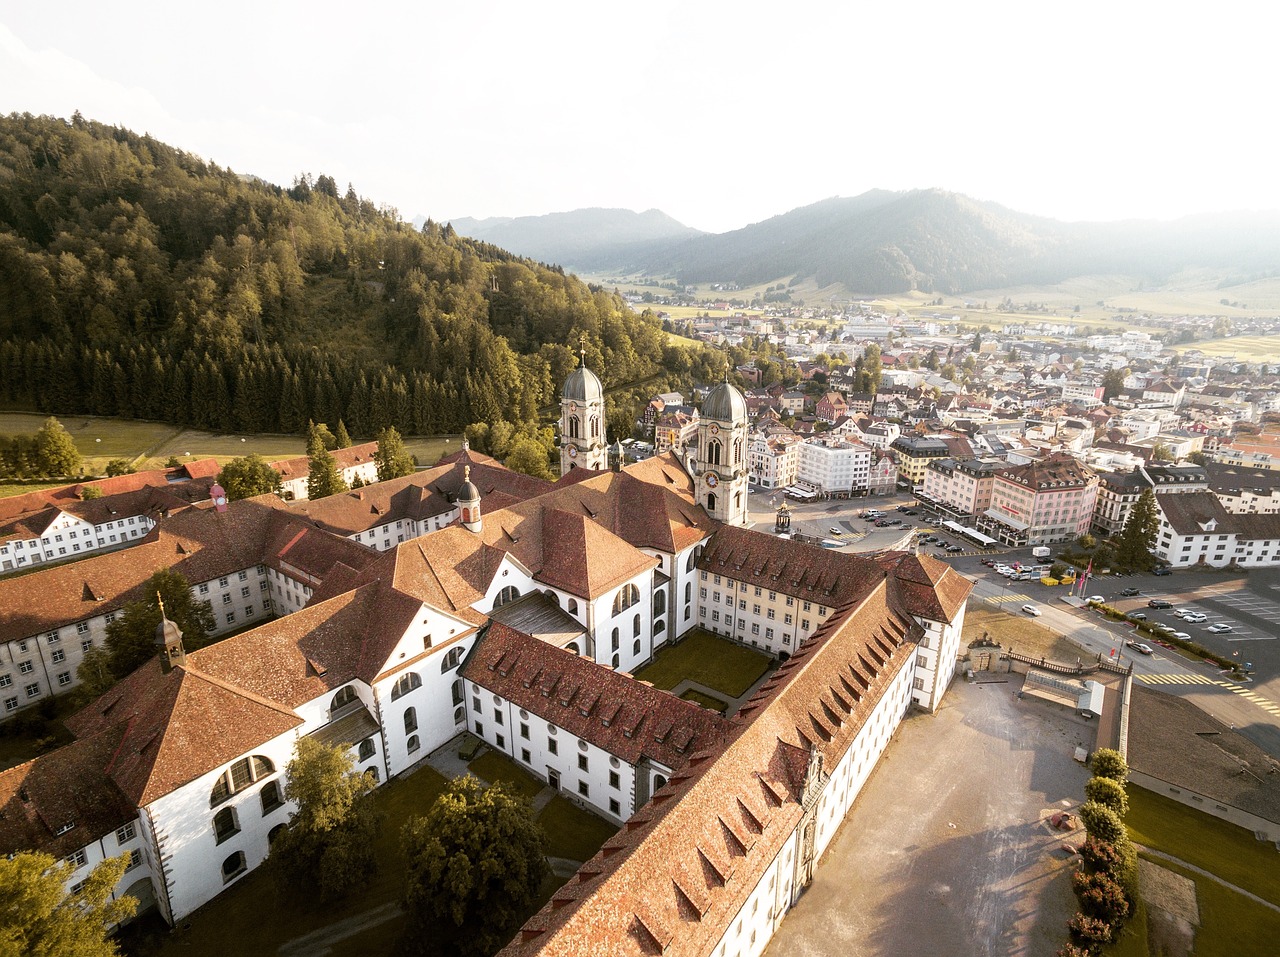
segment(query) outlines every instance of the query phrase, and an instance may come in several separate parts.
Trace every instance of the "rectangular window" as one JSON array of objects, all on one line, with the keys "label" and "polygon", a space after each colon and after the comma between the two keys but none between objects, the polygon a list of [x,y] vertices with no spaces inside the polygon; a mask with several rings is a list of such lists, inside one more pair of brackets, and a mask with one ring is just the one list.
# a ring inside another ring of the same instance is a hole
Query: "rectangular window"
[{"label": "rectangular window", "polygon": [[88,622],[79,622],[76,627],[78,634],[86,634],[89,630],[89,626]]},{"label": "rectangular window", "polygon": [[40,687],[39,683],[33,683],[25,686],[25,691],[28,698],[37,697],[40,693]]},{"label": "rectangular window", "polygon": [[616,771],[610,771],[609,776],[609,786],[614,789],[620,789],[620,774]]},{"label": "rectangular window", "polygon": [[547,746],[548,752],[552,754],[558,754],[558,743],[554,738],[549,738]]},{"label": "rectangular window", "polygon": [[204,595],[209,593],[209,585],[206,583],[201,583],[198,587],[199,594]]},{"label": "rectangular window", "polygon": [[792,624],[793,616],[790,614],[786,614],[784,617],[784,624],[788,625]]},{"label": "rectangular window", "polygon": [[504,719],[503,714],[499,708],[495,707],[494,710],[494,720],[497,725],[504,725]]},{"label": "rectangular window", "polygon": [[51,659],[53,663],[59,663],[65,660],[65,651],[58,649],[52,652]]},{"label": "rectangular window", "polygon": [[775,610],[772,608],[767,609],[767,620],[775,620],[776,614]]},{"label": "rectangular window", "polygon": [[142,862],[142,857],[140,849],[133,849],[130,853],[128,862],[126,868],[126,872],[139,866]]},{"label": "rectangular window", "polygon": [[483,723],[477,720],[474,726],[474,730],[477,735],[482,736],[483,734]]},{"label": "rectangular window", "polygon": [[589,770],[589,763],[588,756],[584,754],[580,754],[578,757],[578,767],[580,770],[587,771]]},{"label": "rectangular window", "polygon": [[227,625],[234,624],[236,619],[234,612],[230,612],[225,615],[225,620]]},{"label": "rectangular window", "polygon": [[519,729],[520,737],[526,740],[530,739],[529,726],[527,723],[521,723]]},{"label": "rectangular window", "polygon": [[59,687],[65,687],[70,685],[72,680],[70,672],[62,672],[57,675],[57,682]]},{"label": "rectangular window", "polygon": [[766,629],[766,640],[771,640],[774,636],[774,629],[770,627]]},{"label": "rectangular window", "polygon": [[119,845],[123,845],[132,840],[136,837],[136,827],[135,823],[131,822],[116,830],[116,840]]},{"label": "rectangular window", "polygon": [[19,699],[16,697],[9,697],[4,699],[4,707],[6,712],[15,711],[18,707]]},{"label": "rectangular window", "polygon": [[87,862],[86,851],[82,848],[65,857],[66,862],[74,868],[83,867]]},{"label": "rectangular window", "polygon": [[584,797],[589,797],[589,786],[587,782],[579,781],[578,784],[578,793]]},{"label": "rectangular window", "polygon": [[251,589],[247,586],[241,587],[241,597],[246,598],[250,597],[251,593]]},{"label": "rectangular window", "polygon": [[918,655],[916,661],[917,666],[926,668],[930,665],[927,656],[922,655]]},{"label": "rectangular window", "polygon": [[529,749],[521,749],[521,760],[526,764],[531,763],[531,755]]},{"label": "rectangular window", "polygon": [[610,798],[609,801],[609,809],[612,814],[616,816],[620,816],[620,804],[618,800]]},{"label": "rectangular window", "polygon": [[47,643],[51,645],[58,643],[60,639],[59,631],[50,631],[46,637]]},{"label": "rectangular window", "polygon": [[497,748],[505,748],[505,738],[503,734],[495,734],[495,741]]},{"label": "rectangular window", "polygon": [[238,573],[238,580],[242,582],[247,581],[248,577],[248,572],[243,570]]},{"label": "rectangular window", "polygon": [[229,581],[228,577],[221,577],[218,581],[218,586],[224,588],[228,585]]},{"label": "rectangular window", "polygon": [[82,652],[87,651],[93,646],[92,639],[83,639],[81,643]]},{"label": "rectangular window", "polygon": [[9,687],[12,683],[12,677],[8,674],[0,675],[0,687]]}]

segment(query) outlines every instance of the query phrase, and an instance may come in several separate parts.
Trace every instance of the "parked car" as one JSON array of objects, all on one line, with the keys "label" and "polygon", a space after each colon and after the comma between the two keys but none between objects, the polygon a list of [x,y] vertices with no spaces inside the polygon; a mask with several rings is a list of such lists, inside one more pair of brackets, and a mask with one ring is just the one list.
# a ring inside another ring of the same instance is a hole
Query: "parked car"
[{"label": "parked car", "polygon": [[1025,604],[1020,608],[1023,612],[1034,617],[1039,617],[1042,613],[1037,607],[1031,604]]},{"label": "parked car", "polygon": [[1140,589],[1129,587],[1122,590],[1120,594],[1124,597],[1134,597],[1140,595]]},{"label": "parked car", "polygon": [[1166,566],[1160,566],[1153,570],[1152,574],[1159,576],[1169,575],[1172,573],[1170,568]]},{"label": "parked car", "polygon": [[833,526],[829,528],[829,534],[835,536],[839,536],[843,535],[843,530],[837,527]]},{"label": "parked car", "polygon": [[1173,607],[1172,603],[1163,599],[1153,599],[1148,601],[1147,606],[1152,609],[1169,609]]},{"label": "parked car", "polygon": [[1170,637],[1175,638],[1181,640],[1188,641],[1192,640],[1190,634],[1184,632],[1174,631]]},{"label": "parked car", "polygon": [[[994,569],[997,564],[994,560],[990,559],[984,559],[982,562],[983,565]],[[930,538],[926,540],[931,540]]]},{"label": "parked car", "polygon": [[1171,613],[1174,618],[1182,618],[1196,613],[1193,609],[1185,608],[1176,608]]},{"label": "parked car", "polygon": [[910,516],[914,516],[918,514],[917,509],[908,509],[903,513]]},{"label": "parked car", "polygon": [[1142,612],[1136,612],[1127,615],[1127,619],[1134,621],[1146,621],[1148,618],[1147,614]]},{"label": "parked car", "polygon": [[1090,596],[1086,599],[1086,603],[1091,604],[1101,604],[1105,602],[1104,596],[1098,595],[1093,595],[1095,596]]},{"label": "parked car", "polygon": [[949,553],[956,553],[964,550],[962,546],[953,544],[946,547],[946,551]]},{"label": "parked car", "polygon": [[1197,612],[1191,612],[1193,613],[1184,614],[1182,617],[1185,622],[1192,623],[1202,623],[1208,620],[1207,615]]},{"label": "parked car", "polygon": [[1233,632],[1233,627],[1228,624],[1219,622],[1209,626],[1207,629],[1208,632],[1216,634],[1221,634]]},{"label": "parked car", "polygon": [[1165,635],[1170,635],[1175,633],[1175,629],[1171,626],[1163,623],[1159,623],[1152,626],[1155,632]]}]

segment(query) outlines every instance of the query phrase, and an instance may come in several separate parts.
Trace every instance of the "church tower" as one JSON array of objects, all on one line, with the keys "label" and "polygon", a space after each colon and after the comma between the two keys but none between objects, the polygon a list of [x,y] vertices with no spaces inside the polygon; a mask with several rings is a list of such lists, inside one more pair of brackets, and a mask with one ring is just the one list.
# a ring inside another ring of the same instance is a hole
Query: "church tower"
[{"label": "church tower", "polygon": [[602,470],[608,468],[604,398],[603,387],[598,377],[585,366],[585,345],[581,351],[581,364],[567,378],[562,391],[560,429],[561,475],[567,474],[574,467]]},{"label": "church tower", "polygon": [[167,675],[175,666],[185,666],[185,652],[182,632],[175,623],[167,618],[162,599],[157,592],[157,597],[161,618],[155,633],[155,645],[160,654],[162,670]]},{"label": "church tower", "polygon": [[747,436],[748,418],[745,398],[737,388],[725,381],[710,392],[701,408],[698,428],[699,440],[696,456],[691,459],[691,473],[695,481],[697,500],[712,518],[726,524],[744,526],[748,522]]},{"label": "church tower", "polygon": [[456,503],[459,509],[461,525],[472,532],[479,534],[482,530],[481,497],[478,489],[470,480],[471,465],[466,465],[463,469],[464,480],[456,494]]}]

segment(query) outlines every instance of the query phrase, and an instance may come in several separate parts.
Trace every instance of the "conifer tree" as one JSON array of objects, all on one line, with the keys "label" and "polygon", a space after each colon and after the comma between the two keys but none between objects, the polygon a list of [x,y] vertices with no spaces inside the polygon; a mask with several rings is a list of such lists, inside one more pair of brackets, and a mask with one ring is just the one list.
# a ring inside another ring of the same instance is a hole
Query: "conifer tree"
[{"label": "conifer tree", "polygon": [[308,499],[315,500],[346,491],[348,487],[340,473],[333,455],[321,446],[317,448],[309,454]]},{"label": "conifer tree", "polygon": [[378,448],[374,455],[377,468],[378,481],[384,481],[410,474],[414,471],[413,459],[406,449],[399,433],[394,427],[387,427],[377,434]]},{"label": "conifer tree", "polygon": [[335,443],[334,448],[344,449],[350,447],[354,444],[346,428],[344,421],[340,419],[338,423],[336,431],[334,435],[335,439]]},{"label": "conifer tree", "polygon": [[1133,506],[1118,539],[1116,554],[1117,563],[1124,569],[1145,570],[1154,566],[1156,560],[1151,550],[1155,547],[1159,528],[1159,516],[1153,491],[1149,488],[1144,490],[1138,500]]}]

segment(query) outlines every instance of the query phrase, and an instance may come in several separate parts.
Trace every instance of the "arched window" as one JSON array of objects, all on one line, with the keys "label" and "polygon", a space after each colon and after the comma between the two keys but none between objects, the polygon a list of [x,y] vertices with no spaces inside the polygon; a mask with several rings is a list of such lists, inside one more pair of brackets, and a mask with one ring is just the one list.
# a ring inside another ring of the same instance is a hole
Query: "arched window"
[{"label": "arched window", "polygon": [[441,674],[446,673],[459,665],[466,650],[461,647],[456,647],[447,652],[443,659],[441,666]]},{"label": "arched window", "polygon": [[611,661],[611,667],[617,669],[620,665],[620,658],[618,654],[613,654]]},{"label": "arched window", "polygon": [[498,594],[494,602],[493,608],[497,608],[520,597],[520,593],[517,587],[509,585],[504,587]]},{"label": "arched window", "polygon": [[692,583],[686,583],[685,587],[684,600],[686,604],[690,603],[692,599]]},{"label": "arched window", "polygon": [[641,615],[635,614],[633,621],[633,637],[639,637],[641,630]]},{"label": "arched window", "polygon": [[416,708],[410,707],[404,712],[404,729],[406,734],[412,733],[418,729],[418,723],[416,715]]},{"label": "arched window", "polygon": [[654,593],[653,606],[653,613],[655,617],[659,616],[665,613],[666,607],[666,596],[664,590],[660,589]]},{"label": "arched window", "polygon": [[420,740],[417,734],[410,736],[407,740],[407,751],[411,754],[420,749]]},{"label": "arched window", "polygon": [[665,631],[666,627],[664,621],[659,621],[655,623],[654,632],[655,636]]},{"label": "arched window", "polygon": [[545,588],[544,593],[547,598],[558,607],[560,603],[558,595],[553,591]]},{"label": "arched window", "polygon": [[690,572],[694,570],[694,567],[697,556],[697,549],[691,549],[687,556],[685,566],[685,570]]},{"label": "arched window", "polygon": [[636,639],[633,644],[633,656],[638,656],[641,652],[641,641],[638,639]]},{"label": "arched window", "polygon": [[567,613],[575,616],[578,612],[578,604],[575,598],[568,598]]},{"label": "arched window", "polygon": [[591,438],[599,438],[600,434],[600,424],[599,417],[595,415],[590,416],[591,426]]},{"label": "arched window", "polygon": [[570,416],[568,420],[568,429],[569,437],[575,439],[580,437],[580,425],[578,417],[576,416]]},{"label": "arched window", "polygon": [[713,440],[708,443],[707,448],[706,460],[709,464],[718,465],[721,463],[721,443],[717,440]]},{"label": "arched window", "polygon": [[380,776],[377,766],[373,766],[366,768],[364,773],[375,783],[379,782]]},{"label": "arched window", "polygon": [[623,587],[616,596],[613,607],[613,614],[616,616],[638,602],[640,597],[638,587],[632,583]]},{"label": "arched window", "polygon": [[413,690],[421,687],[422,683],[421,679],[417,673],[413,672],[408,672],[400,677],[393,688],[391,697],[393,701]]},{"label": "arched window", "polygon": [[268,840],[269,844],[273,844],[277,838],[287,831],[289,825],[282,823],[271,828],[268,834]]},{"label": "arched window", "polygon": [[739,492],[735,492],[734,501],[735,511],[742,507],[742,491],[737,491]]},{"label": "arched window", "polygon": [[615,627],[612,631],[611,638],[611,651],[617,651],[619,648],[619,629]]},{"label": "arched window", "polygon": [[581,653],[577,642],[575,641],[566,646],[565,650],[575,655],[580,655]]},{"label": "arched window", "polygon": [[342,688],[336,693],[331,701],[330,708],[330,715],[351,704],[357,700],[357,695],[354,686],[348,685]]},{"label": "arched window", "polygon": [[283,805],[283,801],[278,781],[273,780],[266,783],[260,792],[260,796],[263,816],[265,816]]},{"label": "arched window", "polygon": [[460,726],[465,724],[465,710],[461,707],[456,707],[454,713],[455,726]]},{"label": "arched window", "polygon": [[232,880],[247,870],[246,858],[243,851],[237,851],[222,862],[221,870],[224,883]]},{"label": "arched window", "polygon": [[653,783],[653,791],[656,792],[666,785],[667,779],[662,775],[655,775]]},{"label": "arched window", "polygon": [[706,507],[708,511],[715,512],[717,499],[715,493],[707,493],[707,502]]},{"label": "arched window", "polygon": [[224,802],[237,793],[275,772],[275,766],[267,757],[256,755],[235,762],[220,775],[213,786],[209,807],[214,807]]},{"label": "arched window", "polygon": [[456,706],[462,703],[464,691],[462,679],[455,679],[451,686],[452,704]]},{"label": "arched window", "polygon": [[734,440],[734,457],[732,465],[741,465],[742,459],[743,439],[739,437]]},{"label": "arched window", "polygon": [[226,807],[215,814],[213,821],[216,843],[220,844],[237,834],[240,830],[234,808]]},{"label": "arched window", "polygon": [[374,742],[372,738],[365,738],[359,742],[358,760],[362,762],[367,760],[373,757],[376,750]]}]

